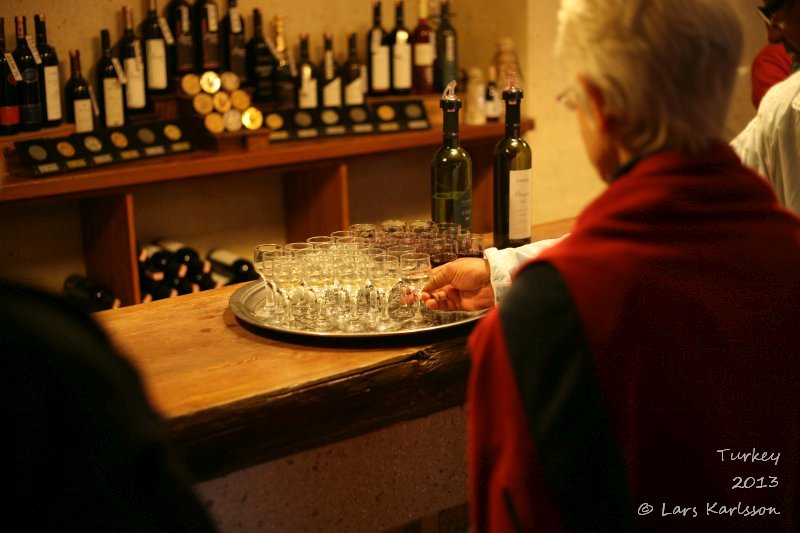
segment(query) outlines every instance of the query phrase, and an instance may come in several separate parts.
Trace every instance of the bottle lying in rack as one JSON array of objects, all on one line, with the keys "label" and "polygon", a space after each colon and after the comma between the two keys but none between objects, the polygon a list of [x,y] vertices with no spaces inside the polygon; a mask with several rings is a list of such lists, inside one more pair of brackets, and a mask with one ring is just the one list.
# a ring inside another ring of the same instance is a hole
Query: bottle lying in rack
[{"label": "bottle lying in rack", "polygon": [[198,274],[208,274],[211,270],[211,263],[207,260],[202,260],[196,250],[185,244],[178,241],[160,238],[155,240],[153,244],[173,254],[174,258],[178,263],[186,266],[186,271],[184,275],[178,277],[186,277]]},{"label": "bottle lying in rack", "polygon": [[208,254],[207,258],[211,263],[213,272],[229,280],[223,284],[228,285],[259,279],[259,276],[254,267],[251,261],[228,250],[217,248],[211,250]]},{"label": "bottle lying in rack", "polygon": [[120,307],[120,300],[114,296],[108,288],[81,275],[73,274],[66,278],[63,285],[64,298],[71,304],[88,313],[111,309]]}]

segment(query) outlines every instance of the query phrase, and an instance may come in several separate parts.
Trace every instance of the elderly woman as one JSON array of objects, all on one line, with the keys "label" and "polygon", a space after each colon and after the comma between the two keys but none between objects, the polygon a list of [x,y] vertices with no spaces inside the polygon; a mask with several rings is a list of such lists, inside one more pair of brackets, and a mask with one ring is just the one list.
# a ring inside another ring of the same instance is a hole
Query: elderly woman
[{"label": "elderly woman", "polygon": [[[779,207],[770,186],[744,166],[720,138],[742,47],[742,31],[729,2],[714,0],[562,0],[556,52],[575,76],[564,101],[575,110],[588,156],[609,188],[581,213],[570,235],[540,252],[537,245],[488,253],[488,260],[460,260],[436,270],[427,290],[429,308],[479,308],[503,299],[477,326],[470,339],[473,362],[468,391],[468,420],[471,520],[475,531],[621,531],[643,529],[726,531],[799,531],[800,407],[800,220]],[[513,283],[506,289],[508,271],[520,258],[536,256],[515,270]]]}]

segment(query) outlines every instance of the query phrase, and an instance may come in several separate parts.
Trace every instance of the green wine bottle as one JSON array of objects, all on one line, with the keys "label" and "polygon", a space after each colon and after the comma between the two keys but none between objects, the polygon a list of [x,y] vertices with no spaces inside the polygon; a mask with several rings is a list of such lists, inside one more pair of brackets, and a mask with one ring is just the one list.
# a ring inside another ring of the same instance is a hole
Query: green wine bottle
[{"label": "green wine bottle", "polygon": [[517,246],[531,242],[531,175],[532,159],[530,147],[522,137],[520,131],[522,90],[515,86],[515,74],[511,73],[508,79],[508,84],[503,93],[506,109],[506,128],[505,137],[499,141],[494,150],[494,215],[493,219],[494,245],[498,248]]},{"label": "green wine bottle", "polygon": [[458,222],[464,230],[471,231],[472,223],[471,217],[472,203],[472,164],[469,155],[459,144],[459,110],[462,106],[462,102],[455,94],[456,81],[452,80],[447,84],[439,104],[443,111],[443,145],[435,154],[431,163],[432,220],[436,222]]}]

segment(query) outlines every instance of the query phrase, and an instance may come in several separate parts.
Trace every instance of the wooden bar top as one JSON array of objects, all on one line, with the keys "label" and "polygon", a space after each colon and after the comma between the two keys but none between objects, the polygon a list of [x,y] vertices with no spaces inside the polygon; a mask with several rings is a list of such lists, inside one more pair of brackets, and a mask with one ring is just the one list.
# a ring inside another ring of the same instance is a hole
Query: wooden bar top
[{"label": "wooden bar top", "polygon": [[[211,479],[242,468],[463,404],[469,365],[465,342],[472,325],[416,335],[365,339],[324,339],[278,334],[239,323],[227,304],[237,285],[171,299],[97,313],[95,317],[118,348],[140,371],[150,400],[167,421],[171,437],[197,480]],[[573,220],[563,220],[534,227],[534,240],[559,236],[569,230]]]}]

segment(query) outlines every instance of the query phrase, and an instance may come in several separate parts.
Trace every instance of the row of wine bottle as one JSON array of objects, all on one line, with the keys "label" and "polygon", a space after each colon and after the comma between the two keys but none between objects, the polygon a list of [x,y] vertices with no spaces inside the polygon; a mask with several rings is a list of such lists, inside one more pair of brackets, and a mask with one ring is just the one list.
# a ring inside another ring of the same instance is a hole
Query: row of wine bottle
[{"label": "row of wine bottle", "polygon": [[[529,243],[531,238],[531,175],[532,161],[531,150],[521,133],[521,101],[524,93],[517,85],[513,74],[508,77],[507,85],[502,94],[505,105],[505,135],[495,147],[493,154],[494,197],[493,210],[494,246],[501,248]],[[431,164],[431,215],[434,222],[454,222],[460,224],[464,230],[472,231],[472,166],[470,156],[459,144],[459,111],[463,103],[455,94],[455,80],[446,89],[440,102],[443,113],[443,145],[434,155]]]}]

